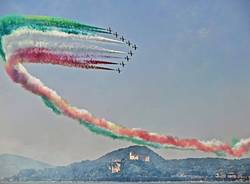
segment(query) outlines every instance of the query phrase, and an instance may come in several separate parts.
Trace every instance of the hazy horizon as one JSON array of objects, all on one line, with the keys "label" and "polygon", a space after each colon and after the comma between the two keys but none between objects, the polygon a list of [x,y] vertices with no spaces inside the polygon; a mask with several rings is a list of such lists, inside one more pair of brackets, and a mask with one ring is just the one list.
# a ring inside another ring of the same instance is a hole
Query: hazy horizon
[{"label": "hazy horizon", "polygon": [[[93,114],[131,128],[140,128],[154,132],[185,138],[198,138],[202,140],[209,140],[215,138],[230,143],[232,138],[245,138],[250,136],[250,94],[250,51],[250,10],[250,1],[245,0],[235,1],[231,0],[213,1],[136,1],[130,0],[124,1],[106,0],[102,1],[92,0],[83,1],[57,0],[52,1],[46,0],[37,1],[27,0],[10,0],[1,2],[0,11],[0,16],[12,14],[39,15],[45,15],[61,17],[101,27],[110,27],[137,44],[139,48],[132,62],[127,65],[119,76],[117,73],[88,71],[54,66],[31,65],[27,66],[28,70],[57,92],[74,106],[87,109]],[[63,116],[57,116],[47,109],[38,97],[29,93],[11,81],[4,71],[3,63],[1,61],[0,74],[0,103],[2,104],[0,114],[0,154],[5,153],[17,154],[58,165],[62,165],[79,160],[94,159],[115,149],[132,145],[127,142],[108,138],[91,133],[77,122]],[[165,158],[208,157],[215,157],[215,155],[196,151],[160,150],[154,150]],[[249,153],[244,157],[250,157]]]},{"label": "hazy horizon", "polygon": [[[20,157],[22,157],[30,159],[54,166],[64,166],[69,165],[73,163],[80,162],[87,160],[91,160],[92,161],[100,158],[114,151],[125,148],[129,148],[131,146],[127,146],[125,147],[120,147],[116,149],[111,150],[107,152],[102,153],[101,155],[95,158],[89,159],[82,159],[71,161],[72,162],[57,165],[55,164],[40,160],[35,159],[37,158],[28,157],[24,155],[13,154],[9,153],[1,153],[0,156],[7,155],[15,156]],[[217,157],[210,156],[204,157],[197,156],[199,157],[193,157],[177,158],[164,158],[164,156],[163,156],[154,149],[150,147],[147,148],[151,149],[154,153],[155,152],[160,156],[167,160],[173,160],[178,159],[176,160],[183,159],[187,159],[194,158],[192,159],[205,158],[217,158],[233,160],[236,158],[224,157]],[[246,157],[241,157],[243,158],[237,158],[237,160],[243,159]],[[144,145],[135,145],[137,146],[142,146]],[[133,146],[135,146],[134,145],[130,145]],[[145,147],[147,147],[147,146],[143,146]]]}]

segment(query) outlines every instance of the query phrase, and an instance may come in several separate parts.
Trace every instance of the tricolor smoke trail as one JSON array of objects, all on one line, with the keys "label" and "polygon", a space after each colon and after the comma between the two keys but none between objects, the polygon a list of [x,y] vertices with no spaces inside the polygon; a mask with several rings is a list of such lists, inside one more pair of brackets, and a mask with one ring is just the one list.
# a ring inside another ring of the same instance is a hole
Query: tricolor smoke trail
[{"label": "tricolor smoke trail", "polygon": [[[120,58],[124,58],[126,53],[123,50],[126,44],[116,39],[112,39],[110,32],[103,28],[78,23],[73,21],[51,17],[27,16],[9,16],[0,19],[0,55],[5,63],[5,68],[8,75],[14,82],[19,83],[22,87],[36,95],[40,96],[45,105],[57,114],[62,114],[78,121],[92,132],[116,139],[120,139],[157,148],[191,149],[206,152],[213,152],[217,154],[226,154],[239,157],[248,152],[250,148],[250,138],[234,141],[234,145],[230,145],[217,140],[203,141],[196,139],[183,139],[175,137],[153,133],[139,129],[127,128],[106,120],[97,118],[84,109],[79,109],[69,104],[53,90],[47,87],[38,79],[28,73],[22,63],[34,63],[60,65],[77,68],[99,70],[116,70],[106,66],[113,66],[117,65]],[[110,48],[120,48],[114,50]]]}]

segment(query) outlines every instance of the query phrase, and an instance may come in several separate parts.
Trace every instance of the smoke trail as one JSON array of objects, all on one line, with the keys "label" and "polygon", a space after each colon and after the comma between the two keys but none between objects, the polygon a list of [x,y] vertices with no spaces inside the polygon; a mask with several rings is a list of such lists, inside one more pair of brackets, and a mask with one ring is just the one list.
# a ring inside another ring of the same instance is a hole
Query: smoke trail
[{"label": "smoke trail", "polygon": [[120,139],[157,148],[176,149],[183,149],[199,150],[205,152],[212,152],[218,155],[222,155],[226,154],[239,157],[248,152],[250,148],[250,138],[242,139],[238,140],[234,139],[232,145],[216,140],[203,141],[196,139],[183,139],[171,136],[158,134],[139,129],[127,128],[112,122],[102,119],[97,118],[84,109],[79,109],[69,104],[54,91],[46,86],[38,79],[28,73],[22,64],[25,63],[35,63],[60,65],[77,68],[100,70],[115,70],[111,68],[105,66],[118,64],[117,62],[101,60],[104,58],[109,59],[118,59],[123,57],[124,52],[120,50],[114,50],[106,46],[100,46],[102,43],[115,45],[123,42],[107,37],[111,34],[104,29],[93,26],[85,25],[64,19],[49,17],[19,16],[11,16],[0,19],[0,35],[1,39],[0,46],[0,54],[6,63],[5,68],[7,73],[14,82],[18,83],[27,90],[41,97],[44,104],[55,113],[59,115],[62,114],[78,121],[84,126],[94,133],[110,137],[114,139]]}]

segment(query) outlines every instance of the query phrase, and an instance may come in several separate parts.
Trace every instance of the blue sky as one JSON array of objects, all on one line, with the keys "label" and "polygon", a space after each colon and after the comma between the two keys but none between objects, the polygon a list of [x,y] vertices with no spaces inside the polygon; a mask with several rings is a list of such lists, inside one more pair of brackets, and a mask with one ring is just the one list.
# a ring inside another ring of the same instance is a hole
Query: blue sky
[{"label": "blue sky", "polygon": [[[138,127],[160,133],[182,137],[196,137],[204,140],[214,138],[229,142],[232,137],[249,137],[250,101],[250,61],[250,1],[245,0],[233,1],[162,1],[128,0],[124,1],[106,0],[99,1],[95,0],[88,1],[76,0],[43,0],[39,1],[23,0],[1,0],[0,15],[17,14],[47,15],[73,19],[81,22],[103,27],[111,27],[116,31],[138,44],[139,48],[133,60],[120,74],[105,72],[84,71],[60,67],[42,66],[26,66],[31,73],[41,78],[44,83],[55,90],[74,105],[87,109],[94,114],[130,127]],[[15,153],[57,164],[63,164],[82,159],[94,159],[106,152],[131,144],[121,141],[113,140],[92,134],[72,120],[64,117],[56,116],[47,109],[36,96],[30,94],[11,82],[1,66],[0,73],[0,102],[1,106],[0,117],[0,153]],[[214,156],[211,154],[203,154],[199,152],[160,150],[155,150],[166,158],[175,158],[205,156]]]}]

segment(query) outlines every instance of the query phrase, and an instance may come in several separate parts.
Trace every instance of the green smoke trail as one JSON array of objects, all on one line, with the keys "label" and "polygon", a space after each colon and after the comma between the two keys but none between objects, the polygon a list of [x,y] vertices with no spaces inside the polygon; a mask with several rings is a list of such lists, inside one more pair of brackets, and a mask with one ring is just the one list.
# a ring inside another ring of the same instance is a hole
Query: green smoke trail
[{"label": "green smoke trail", "polygon": [[72,20],[65,19],[56,17],[40,16],[25,16],[26,20],[29,20],[37,24],[42,24],[48,26],[62,27],[67,28],[72,28],[80,30],[82,29],[86,29],[95,30],[104,31],[105,33],[109,33],[104,29],[106,28],[102,28],[79,23]]},{"label": "green smoke trail", "polygon": [[47,97],[43,96],[41,97],[45,105],[55,113],[58,115],[62,114],[61,113],[61,111],[56,107],[54,103],[50,101]]},{"label": "green smoke trail", "polygon": [[[100,128],[94,125],[82,120],[79,120],[80,124],[82,125],[92,132],[98,135],[102,135],[116,139],[125,140],[139,145],[143,145],[148,146],[154,148],[159,148],[163,147],[162,145],[155,143],[148,142],[140,139],[139,138],[135,138],[126,136],[118,135],[110,131],[106,130],[102,128]],[[50,101],[47,97],[41,96],[43,97],[41,97],[43,101],[46,106],[47,107],[53,111],[51,112],[53,112],[58,115],[62,114],[62,113],[54,103]]]},{"label": "green smoke trail", "polygon": [[146,142],[146,141],[131,137],[126,136],[118,135],[112,132],[98,127],[94,125],[84,121],[80,120],[79,119],[80,124],[84,126],[92,132],[93,132],[99,135],[103,135],[115,139],[125,140],[139,145],[143,145],[155,148],[159,148],[162,147],[162,146],[156,143]]},{"label": "green smoke trail", "polygon": [[214,152],[217,156],[221,157],[225,157],[227,155],[222,151],[216,151],[218,152]]},{"label": "green smoke trail", "polygon": [[235,137],[233,137],[231,141],[231,147],[234,147],[240,140]]},{"label": "green smoke trail", "polygon": [[[111,139],[116,139],[123,140],[131,142],[135,144],[148,146],[150,147],[159,149],[160,148],[171,149],[182,150],[183,152],[183,149],[176,147],[165,145],[164,146],[159,144],[145,141],[138,138],[131,137],[118,135],[112,132],[96,126],[85,121],[81,120],[79,120],[80,124],[82,125],[92,132],[98,135],[103,135],[109,137],[113,138]],[[53,102],[51,102],[48,98],[44,97],[41,97],[45,105],[55,113],[55,114],[60,115],[61,113],[61,111],[55,106]],[[218,156],[225,156],[225,153],[221,152],[216,152],[214,153]],[[194,151],[194,149],[190,149],[192,148],[186,150]]]}]

